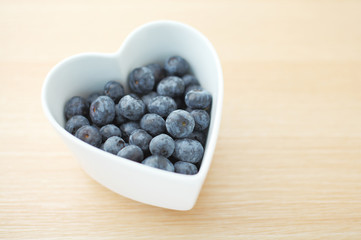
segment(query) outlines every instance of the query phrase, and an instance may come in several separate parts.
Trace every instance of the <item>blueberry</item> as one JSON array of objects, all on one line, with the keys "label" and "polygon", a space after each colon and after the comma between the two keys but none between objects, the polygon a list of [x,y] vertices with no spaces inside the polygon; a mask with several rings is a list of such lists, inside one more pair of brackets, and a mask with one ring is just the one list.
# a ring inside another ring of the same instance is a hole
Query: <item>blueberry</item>
[{"label": "blueberry", "polygon": [[189,91],[194,90],[203,90],[203,86],[202,88],[199,84],[193,84],[188,86],[187,86],[185,90],[185,94],[187,94]]},{"label": "blueberry", "polygon": [[87,100],[89,104],[90,105],[94,100],[100,96],[104,95],[103,94],[103,92],[94,92],[88,96]]},{"label": "blueberry", "polygon": [[204,148],[207,138],[207,134],[203,131],[204,132],[198,131],[193,131],[187,138],[199,141],[202,145]]},{"label": "blueberry", "polygon": [[197,168],[194,164],[187,162],[181,161],[179,161],[174,164],[175,172],[178,173],[189,175],[193,175],[199,172]]},{"label": "blueberry", "polygon": [[195,125],[194,130],[198,131],[202,131],[208,128],[210,121],[210,117],[208,113],[206,111],[202,110],[194,110],[190,112],[195,121]]},{"label": "blueberry", "polygon": [[135,69],[129,74],[128,79],[128,84],[131,91],[140,94],[145,94],[153,90],[155,83],[154,77],[152,72],[149,68],[145,67],[140,67],[142,68],[137,68]]},{"label": "blueberry", "polygon": [[184,138],[186,139],[179,139],[175,141],[175,150],[173,154],[173,156],[179,160],[192,163],[196,163],[200,162],[203,156],[204,150],[200,142],[199,142],[195,140]]},{"label": "blueberry", "polygon": [[123,139],[125,139],[127,141],[129,137],[133,131],[140,128],[140,126],[138,122],[130,121],[131,122],[122,123],[124,124],[120,125],[120,131],[121,129]]},{"label": "blueberry", "polygon": [[144,151],[148,151],[149,149],[149,144],[152,139],[152,136],[148,134],[145,130],[141,129],[137,129],[136,131],[135,129],[129,137],[129,143],[135,145],[136,145],[142,149]]},{"label": "blueberry", "polygon": [[88,101],[83,98],[78,96],[74,96],[66,102],[64,109],[65,116],[67,120],[76,115],[77,115],[88,116],[89,106]]},{"label": "blueberry", "polygon": [[86,126],[83,126],[77,130],[75,136],[81,140],[91,145],[96,147],[100,147],[102,140],[101,134],[97,128],[89,125],[84,125]]},{"label": "blueberry", "polygon": [[212,97],[210,93],[208,91],[204,90],[192,90],[188,92],[187,92],[185,96],[185,102],[187,106],[193,109],[206,109],[211,105]]},{"label": "blueberry", "polygon": [[101,132],[103,142],[104,142],[109,138],[113,136],[116,136],[121,137],[121,130],[116,126],[112,124],[107,124],[109,125],[106,125],[101,128],[100,129],[100,134]]},{"label": "blueberry", "polygon": [[182,138],[186,137],[192,133],[194,129],[195,123],[195,122],[191,114],[184,110],[176,110],[169,114],[169,115],[166,120],[166,128],[169,133],[174,137],[177,138]]},{"label": "blueberry", "polygon": [[158,96],[152,99],[151,99],[148,105],[148,111],[151,113],[155,113],[161,116],[162,117],[166,117],[173,111],[177,109],[177,106],[175,102],[171,97],[165,96]]},{"label": "blueberry", "polygon": [[165,120],[160,116],[156,114],[152,113],[148,113],[143,116],[140,122],[140,127],[145,130],[150,134],[153,136],[155,136],[165,132],[166,129],[165,124]]},{"label": "blueberry", "polygon": [[164,65],[164,68],[168,75],[172,75],[181,76],[185,75],[188,71],[189,69],[189,65],[186,60],[179,56],[173,56],[168,58],[167,58]]},{"label": "blueberry", "polygon": [[155,85],[159,83],[159,81],[163,79],[166,75],[165,71],[161,66],[160,64],[154,63],[152,64],[146,65],[147,68],[150,69],[153,75],[155,81]]},{"label": "blueberry", "polygon": [[194,76],[190,74],[187,74],[183,76],[182,79],[184,83],[185,87],[187,87],[191,85],[199,85],[199,83],[198,79]]},{"label": "blueberry", "polygon": [[117,155],[119,156],[133,161],[140,162],[144,159],[144,155],[143,152],[140,147],[139,147],[135,145],[129,145],[127,146],[126,146],[119,151]]},{"label": "blueberry", "polygon": [[125,141],[121,138],[117,136],[113,136],[109,138],[104,142],[103,150],[104,148],[104,151],[114,154],[116,154],[122,149],[125,147]]},{"label": "blueberry", "polygon": [[142,164],[152,167],[168,171],[173,172],[174,172],[174,167],[172,163],[166,158],[162,156],[158,155],[154,155],[147,157],[143,162],[142,160]]},{"label": "blueberry", "polygon": [[110,97],[106,96],[101,96],[92,102],[92,103],[89,110],[89,114],[92,121],[94,123],[99,126],[103,126],[112,122],[115,116],[115,106],[114,102]]},{"label": "blueberry", "polygon": [[118,82],[114,81],[110,81],[106,83],[104,87],[104,93],[105,95],[110,97],[114,102],[118,102],[120,99],[120,98],[124,96],[124,87]]},{"label": "blueberry", "polygon": [[150,142],[149,146],[150,152],[154,155],[161,155],[167,158],[171,156],[173,154],[175,146],[174,140],[169,136],[166,134],[160,134],[152,139]]},{"label": "blueberry", "polygon": [[158,93],[153,91],[143,96],[141,97],[143,98],[141,98],[143,102],[144,102],[147,107],[149,103],[153,98],[154,98],[158,96]]},{"label": "blueberry", "polygon": [[83,126],[88,125],[90,124],[88,120],[88,119],[81,115],[76,115],[72,117],[66,122],[65,128],[68,132],[74,135],[79,128]]},{"label": "blueberry", "polygon": [[133,120],[138,120],[144,115],[145,111],[145,106],[144,102],[140,99],[137,99],[133,96],[127,95],[120,99],[120,100],[117,107],[118,108],[121,115],[128,119]]},{"label": "blueberry", "polygon": [[157,92],[159,95],[173,97],[181,96],[184,93],[185,87],[184,83],[182,79],[176,76],[170,76],[166,78],[165,78],[159,82],[158,86],[157,87]]}]

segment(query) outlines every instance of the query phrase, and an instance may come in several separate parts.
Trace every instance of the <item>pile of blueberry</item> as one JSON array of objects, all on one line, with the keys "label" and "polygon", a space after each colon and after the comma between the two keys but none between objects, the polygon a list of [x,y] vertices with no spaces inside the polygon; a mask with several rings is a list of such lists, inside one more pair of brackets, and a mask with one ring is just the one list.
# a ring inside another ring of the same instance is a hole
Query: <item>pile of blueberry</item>
[{"label": "pile of blueberry", "polygon": [[65,129],[83,141],[110,153],[153,167],[169,171],[185,174],[196,174],[202,161],[210,120],[210,109],[212,101],[212,97],[210,93],[201,87],[196,77],[190,74],[188,61],[179,56],[173,56],[165,60],[164,67],[159,64],[155,63],[134,69],[128,76],[128,85],[131,92],[126,95],[122,85],[115,81],[110,81],[105,84],[104,91],[92,93],[86,99],[77,95],[67,101],[64,111],[66,120]]}]

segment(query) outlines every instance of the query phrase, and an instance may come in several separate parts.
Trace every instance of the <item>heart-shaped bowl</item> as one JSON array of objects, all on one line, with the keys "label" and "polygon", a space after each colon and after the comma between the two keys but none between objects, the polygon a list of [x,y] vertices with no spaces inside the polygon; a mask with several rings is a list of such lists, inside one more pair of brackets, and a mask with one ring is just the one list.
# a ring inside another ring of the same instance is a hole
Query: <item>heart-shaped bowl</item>
[{"label": "heart-shaped bowl", "polygon": [[[182,23],[171,21],[156,21],[148,23],[137,28],[128,36],[119,50],[113,54],[93,53],[86,53],[73,56],[62,61],[53,68],[46,77],[42,91],[42,103],[45,114],[50,122],[79,161],[83,169],[98,182],[113,191],[128,198],[144,203],[160,207],[177,210],[189,210],[194,206],[210,166],[217,139],[221,117],[223,94],[223,78],[221,64],[214,48],[208,39],[198,31],[191,27]],[[191,67],[191,71],[199,80],[202,86],[212,93],[213,99],[211,111],[211,118],[207,141],[201,166],[198,173],[194,175],[185,175],[166,171],[154,168],[113,155],[92,146],[74,137],[64,129],[65,124],[64,107],[67,100],[74,96],[81,96],[85,97],[92,92],[102,90],[106,81],[115,80],[121,82],[127,88],[127,76],[134,68],[151,63],[163,63],[166,58],[175,55],[179,55],[186,59]]]}]

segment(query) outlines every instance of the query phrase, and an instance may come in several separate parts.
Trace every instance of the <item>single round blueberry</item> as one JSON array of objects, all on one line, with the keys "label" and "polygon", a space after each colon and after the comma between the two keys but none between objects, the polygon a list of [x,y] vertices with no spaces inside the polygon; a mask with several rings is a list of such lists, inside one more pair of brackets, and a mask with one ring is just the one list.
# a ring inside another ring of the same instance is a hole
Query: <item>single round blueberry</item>
[{"label": "single round blueberry", "polygon": [[187,73],[189,69],[189,65],[185,59],[179,56],[174,56],[167,58],[164,65],[164,68],[168,75],[182,76],[186,74]]},{"label": "single round blueberry", "polygon": [[153,75],[155,81],[155,85],[159,83],[166,75],[166,73],[164,69],[162,68],[160,64],[154,63],[152,64],[146,65],[147,68],[150,69]]},{"label": "single round blueberry", "polygon": [[166,158],[162,156],[158,155],[154,155],[147,157],[143,162],[142,160],[142,164],[152,167],[168,171],[173,172],[174,172],[174,167],[172,163]]},{"label": "single round blueberry", "polygon": [[207,138],[207,133],[204,131],[200,132],[202,131],[193,131],[187,138],[199,141],[202,145],[204,148]]},{"label": "single round blueberry", "polygon": [[88,116],[89,106],[88,101],[83,98],[78,96],[74,96],[66,102],[64,109],[65,116],[67,120],[76,115]]},{"label": "single round blueberry", "polygon": [[109,125],[106,125],[101,128],[100,129],[100,134],[101,132],[103,142],[104,142],[109,138],[113,136],[116,136],[121,137],[121,130],[116,126],[112,124],[107,124]]},{"label": "single round blueberry", "polygon": [[193,109],[207,109],[211,104],[212,100],[212,96],[209,91],[203,90],[190,90],[185,96],[185,102],[187,106]]},{"label": "single round blueberry", "polygon": [[145,67],[140,67],[142,68],[137,68],[135,69],[129,74],[128,79],[128,84],[131,91],[140,94],[145,94],[153,90],[155,83],[154,77],[152,72],[149,68]]},{"label": "single round blueberry", "polygon": [[137,99],[131,95],[127,95],[120,99],[120,100],[118,104],[119,111],[121,115],[128,119],[133,120],[138,120],[144,115],[145,111],[145,105],[141,99]]},{"label": "single round blueberry", "polygon": [[184,110],[176,110],[169,114],[169,115],[166,120],[166,128],[169,134],[175,138],[183,138],[188,136],[193,132],[195,124],[195,122],[193,118],[190,113]]},{"label": "single round blueberry", "polygon": [[150,134],[153,136],[155,136],[165,132],[166,129],[165,124],[165,120],[159,115],[152,113],[148,113],[143,116],[140,122],[140,127],[145,130]]},{"label": "single round blueberry", "polygon": [[148,110],[150,113],[154,113],[159,115],[162,117],[166,117],[173,111],[177,109],[177,106],[175,102],[171,97],[165,96],[158,96],[152,99],[151,99],[148,105]]},{"label": "single round blueberry", "polygon": [[114,154],[116,154],[122,149],[125,147],[125,141],[121,138],[117,136],[113,136],[109,138],[104,142],[103,150],[104,148],[104,151]]},{"label": "single round blueberry", "polygon": [[181,96],[184,93],[185,87],[184,83],[182,79],[176,76],[170,76],[166,78],[165,78],[159,82],[158,86],[157,87],[157,92],[159,95],[173,97]]},{"label": "single round blueberry", "polygon": [[110,97],[114,102],[118,102],[124,95],[124,87],[118,82],[114,81],[110,81],[106,83],[104,87],[104,93],[105,95]]},{"label": "single round blueberry", "polygon": [[124,140],[128,141],[129,137],[132,133],[135,130],[140,128],[140,126],[138,122],[130,121],[131,122],[122,123],[124,124],[120,125],[120,129],[122,133],[122,136]]},{"label": "single round blueberry", "polygon": [[171,156],[173,154],[175,146],[174,140],[169,136],[166,134],[160,134],[152,139],[150,142],[149,146],[150,152],[154,155],[161,155],[167,158]]},{"label": "single round blueberry", "polygon": [[97,128],[89,125],[84,125],[86,126],[83,126],[76,131],[75,136],[81,140],[91,145],[96,147],[100,147],[102,140],[101,134]]},{"label": "single round blueberry", "polygon": [[177,173],[189,175],[193,175],[198,173],[198,169],[194,164],[187,162],[181,161],[179,161],[174,164],[175,172]]},{"label": "single round blueberry", "polygon": [[191,85],[199,85],[199,81],[198,80],[195,76],[190,74],[187,74],[183,76],[182,79],[184,83],[185,87],[187,87]]},{"label": "single round blueberry", "polygon": [[154,98],[158,96],[158,93],[153,91],[143,96],[141,97],[143,98],[141,98],[143,102],[144,102],[147,107],[149,103],[153,98]]},{"label": "single round blueberry", "polygon": [[203,156],[204,150],[200,142],[199,142],[195,140],[184,138],[186,139],[179,139],[175,141],[175,150],[173,154],[173,156],[179,160],[192,163],[196,163],[200,162]]},{"label": "single round blueberry", "polygon": [[194,90],[203,90],[203,87],[198,84],[194,84],[187,86],[185,90],[185,94],[187,94],[189,91]]},{"label": "single round blueberry", "polygon": [[115,106],[114,102],[110,97],[106,96],[101,96],[92,102],[92,103],[89,110],[89,114],[92,121],[94,123],[99,126],[103,126],[110,123],[114,120],[115,114]]},{"label": "single round blueberry", "polygon": [[129,145],[127,146],[126,146],[119,151],[117,155],[124,158],[134,161],[139,162],[143,161],[144,157],[143,150],[142,152],[141,148],[135,145]]},{"label": "single round blueberry", "polygon": [[152,139],[152,136],[148,134],[145,130],[141,129],[137,129],[136,131],[135,129],[129,137],[129,143],[135,145],[139,147],[144,151],[148,151],[149,149],[149,144]]},{"label": "single round blueberry", "polygon": [[91,93],[88,97],[87,100],[89,104],[89,105],[100,96],[104,95],[103,94],[103,92],[95,92]]},{"label": "single round blueberry", "polygon": [[88,119],[81,115],[76,115],[72,117],[66,122],[65,128],[68,132],[74,135],[79,128],[83,126],[88,125],[90,124],[88,120]]},{"label": "single round blueberry", "polygon": [[208,113],[206,111],[202,110],[194,110],[190,112],[193,118],[194,118],[195,124],[194,130],[198,131],[202,131],[208,128],[210,121],[210,117]]}]

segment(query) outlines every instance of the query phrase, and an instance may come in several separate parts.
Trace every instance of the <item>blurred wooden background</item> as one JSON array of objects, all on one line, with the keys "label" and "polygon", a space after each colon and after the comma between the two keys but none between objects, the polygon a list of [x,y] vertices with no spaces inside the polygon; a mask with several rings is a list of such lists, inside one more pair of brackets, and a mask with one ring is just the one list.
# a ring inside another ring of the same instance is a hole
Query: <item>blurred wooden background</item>
[{"label": "blurred wooden background", "polygon": [[[361,1],[208,1],[203,0],[183,1],[19,1],[1,0],[0,6],[0,239],[275,239],[361,239],[361,232]],[[48,71],[63,58],[82,52],[115,52],[132,29],[149,21],[160,19],[178,20],[196,27],[210,39],[220,56],[224,72],[225,88],[223,118],[213,163],[195,208],[187,212],[178,212],[140,204],[111,192],[98,184],[85,174],[45,118],[40,105],[41,86]]]}]

